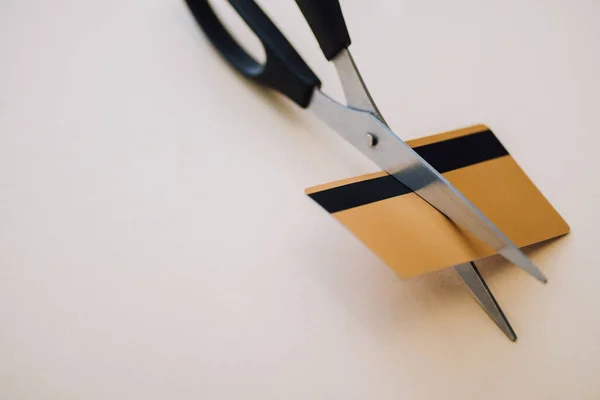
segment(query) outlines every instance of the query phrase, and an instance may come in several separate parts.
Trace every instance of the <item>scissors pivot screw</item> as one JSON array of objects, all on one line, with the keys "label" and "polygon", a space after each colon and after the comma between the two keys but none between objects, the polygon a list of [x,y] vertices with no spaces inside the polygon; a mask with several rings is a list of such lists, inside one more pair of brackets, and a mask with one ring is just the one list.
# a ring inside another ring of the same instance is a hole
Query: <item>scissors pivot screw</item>
[{"label": "scissors pivot screw", "polygon": [[377,145],[378,141],[378,139],[376,135],[371,133],[367,133],[366,135],[367,143],[368,147],[373,147]]}]

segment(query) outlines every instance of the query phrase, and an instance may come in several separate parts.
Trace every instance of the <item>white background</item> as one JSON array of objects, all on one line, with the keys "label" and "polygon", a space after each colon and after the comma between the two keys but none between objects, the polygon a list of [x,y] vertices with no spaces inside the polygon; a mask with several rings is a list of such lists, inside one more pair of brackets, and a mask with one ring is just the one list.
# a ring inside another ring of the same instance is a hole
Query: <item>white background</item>
[{"label": "white background", "polygon": [[[489,125],[573,229],[571,235],[527,252],[550,278],[546,286],[496,258],[481,267],[520,338],[512,344],[476,305],[451,269],[403,282],[341,226],[303,194],[305,187],[377,170],[314,117],[279,96],[248,83],[224,64],[206,41],[181,0],[78,1],[74,0],[1,0],[0,5],[0,399],[501,399],[600,399],[600,262],[597,229],[599,222],[600,3],[595,0],[463,0],[341,1],[353,42],[352,51],[384,116],[400,137],[408,139],[481,122]],[[332,65],[327,64],[293,1],[263,0],[266,9],[322,79],[327,92],[340,98],[341,90]]]}]

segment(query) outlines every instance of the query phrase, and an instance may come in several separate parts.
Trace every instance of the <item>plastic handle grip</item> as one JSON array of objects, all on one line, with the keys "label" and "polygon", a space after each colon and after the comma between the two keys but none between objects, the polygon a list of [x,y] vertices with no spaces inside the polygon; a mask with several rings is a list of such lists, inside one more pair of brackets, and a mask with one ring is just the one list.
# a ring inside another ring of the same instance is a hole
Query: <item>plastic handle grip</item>
[{"label": "plastic handle grip", "polygon": [[264,65],[257,62],[240,46],[223,25],[212,9],[207,0],[186,0],[187,5],[202,29],[215,48],[219,51],[228,62],[246,77],[270,87],[282,93],[303,108],[308,106],[315,88],[320,87],[321,82],[279,30],[257,4],[252,0],[228,0],[231,5],[256,35],[261,42],[265,50],[266,60]]},{"label": "plastic handle grip", "polygon": [[331,60],[350,45],[351,41],[338,0],[295,0],[308,23],[322,50],[325,57],[329,60]]}]

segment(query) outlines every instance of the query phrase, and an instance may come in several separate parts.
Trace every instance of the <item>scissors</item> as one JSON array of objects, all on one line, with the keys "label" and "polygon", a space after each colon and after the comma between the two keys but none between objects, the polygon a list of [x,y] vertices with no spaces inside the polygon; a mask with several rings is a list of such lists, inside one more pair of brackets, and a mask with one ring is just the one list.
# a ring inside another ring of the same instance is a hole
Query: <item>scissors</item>
[{"label": "scissors", "polygon": [[[513,242],[445,178],[392,131],[379,111],[364,82],[349,50],[351,41],[338,0],[295,0],[311,29],[326,59],[333,63],[342,85],[347,105],[341,103],[322,93],[320,80],[270,19],[253,0],[228,0],[230,4],[260,40],[265,50],[266,60],[262,65],[244,51],[227,30],[212,9],[207,0],[186,0],[187,5],[211,43],[234,68],[247,78],[278,91],[303,108],[310,110],[352,145],[356,149],[443,214],[493,248],[506,259],[545,283],[546,277]],[[473,263],[467,263],[455,267],[479,302],[501,328],[512,340],[517,339]]]}]

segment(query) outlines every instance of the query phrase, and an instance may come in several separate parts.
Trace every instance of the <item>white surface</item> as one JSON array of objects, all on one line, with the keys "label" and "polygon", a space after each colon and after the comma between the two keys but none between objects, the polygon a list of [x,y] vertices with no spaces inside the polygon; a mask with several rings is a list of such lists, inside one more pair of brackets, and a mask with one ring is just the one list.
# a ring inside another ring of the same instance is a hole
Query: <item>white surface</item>
[{"label": "white surface", "polygon": [[[482,268],[520,338],[511,344],[476,305],[451,270],[403,282],[302,192],[306,187],[376,169],[311,116],[269,91],[259,90],[233,73],[213,52],[180,0],[84,1],[3,0],[0,9],[0,399],[481,399],[600,399],[599,255],[598,114],[600,107],[600,3],[596,1],[416,1],[342,2],[353,40],[353,53],[389,125],[406,139],[481,122],[489,124],[534,181],[571,225],[572,235],[528,252],[550,278],[546,287],[498,259]],[[342,94],[332,66],[326,63],[293,1],[264,1],[265,7],[321,77],[329,94]]]}]

